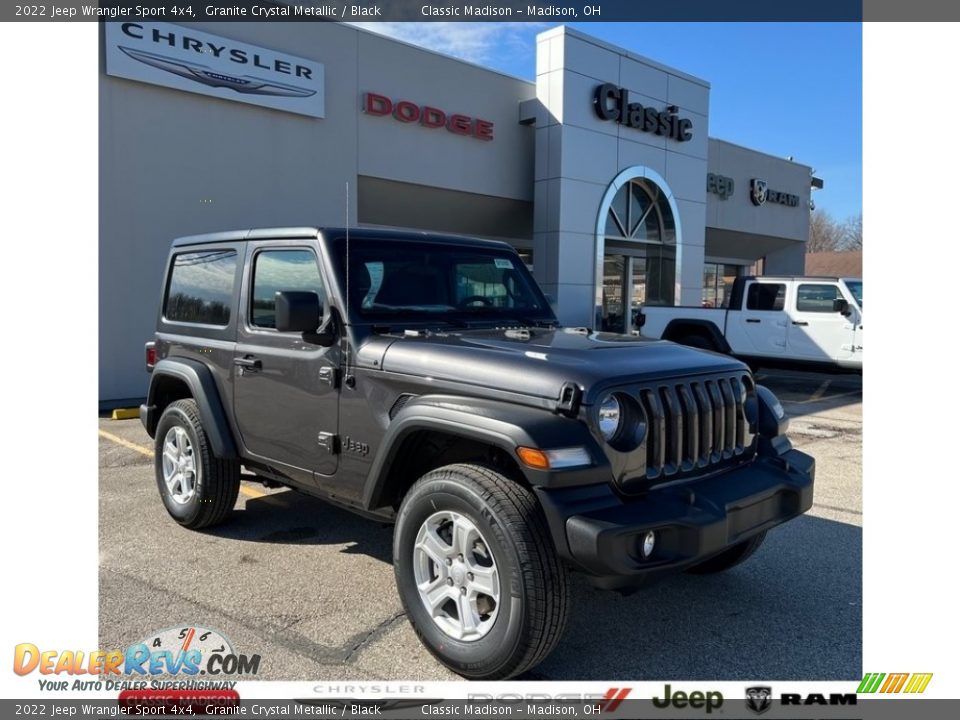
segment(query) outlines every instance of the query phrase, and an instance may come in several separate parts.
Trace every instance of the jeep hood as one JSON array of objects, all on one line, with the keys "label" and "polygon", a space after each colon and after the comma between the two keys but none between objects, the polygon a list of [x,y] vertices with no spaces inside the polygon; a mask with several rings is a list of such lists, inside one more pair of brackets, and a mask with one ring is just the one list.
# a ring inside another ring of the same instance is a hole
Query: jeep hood
[{"label": "jeep hood", "polygon": [[589,333],[560,329],[531,329],[527,331],[492,329],[442,332],[413,336],[372,336],[357,353],[358,366],[441,381],[465,384],[551,399],[557,398],[562,385],[569,381],[584,388],[587,404],[599,390],[619,384],[658,378],[677,377],[743,370],[746,366],[729,356],[691,348],[664,341],[606,333]]}]

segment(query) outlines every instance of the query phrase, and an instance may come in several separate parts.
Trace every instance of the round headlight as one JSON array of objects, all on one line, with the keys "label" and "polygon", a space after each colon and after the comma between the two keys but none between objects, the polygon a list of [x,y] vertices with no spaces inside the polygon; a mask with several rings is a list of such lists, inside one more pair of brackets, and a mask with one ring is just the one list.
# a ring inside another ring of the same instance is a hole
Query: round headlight
[{"label": "round headlight", "polygon": [[599,405],[598,414],[598,423],[601,434],[605,440],[609,441],[616,435],[620,428],[623,417],[620,401],[613,395],[607,395]]}]

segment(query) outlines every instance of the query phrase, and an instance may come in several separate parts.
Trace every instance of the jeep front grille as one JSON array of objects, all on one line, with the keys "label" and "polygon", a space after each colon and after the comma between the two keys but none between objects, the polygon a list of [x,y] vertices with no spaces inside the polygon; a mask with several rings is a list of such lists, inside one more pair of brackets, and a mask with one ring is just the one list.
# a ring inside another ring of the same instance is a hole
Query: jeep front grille
[{"label": "jeep front grille", "polygon": [[646,480],[651,481],[688,473],[692,474],[739,458],[752,449],[756,428],[748,417],[748,404],[756,404],[754,384],[749,375],[727,375],[679,382],[670,382],[639,388],[639,399],[647,418],[646,451]]}]

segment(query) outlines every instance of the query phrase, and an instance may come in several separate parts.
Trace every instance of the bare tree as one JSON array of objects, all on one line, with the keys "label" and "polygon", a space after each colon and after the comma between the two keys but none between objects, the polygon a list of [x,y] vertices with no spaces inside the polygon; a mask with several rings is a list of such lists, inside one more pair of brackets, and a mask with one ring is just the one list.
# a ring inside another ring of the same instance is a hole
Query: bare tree
[{"label": "bare tree", "polygon": [[842,248],[846,250],[862,250],[863,244],[862,217],[862,212],[854,216],[849,217],[844,223],[842,227]]},{"label": "bare tree", "polygon": [[817,209],[811,213],[809,235],[807,246],[807,253],[841,250],[842,240],[842,229],[828,212],[822,209]]}]

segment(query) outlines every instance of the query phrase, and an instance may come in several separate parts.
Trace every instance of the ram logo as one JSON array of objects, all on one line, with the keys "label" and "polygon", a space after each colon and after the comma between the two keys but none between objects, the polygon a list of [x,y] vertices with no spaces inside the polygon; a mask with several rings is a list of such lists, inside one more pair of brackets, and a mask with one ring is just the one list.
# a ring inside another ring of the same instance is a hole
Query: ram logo
[{"label": "ram logo", "polygon": [[766,181],[758,178],[753,178],[750,183],[751,199],[754,204],[758,206],[763,205],[767,199],[768,189],[768,185]]}]

